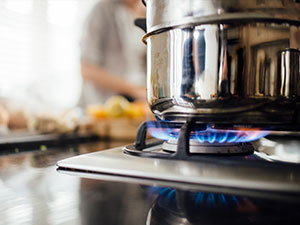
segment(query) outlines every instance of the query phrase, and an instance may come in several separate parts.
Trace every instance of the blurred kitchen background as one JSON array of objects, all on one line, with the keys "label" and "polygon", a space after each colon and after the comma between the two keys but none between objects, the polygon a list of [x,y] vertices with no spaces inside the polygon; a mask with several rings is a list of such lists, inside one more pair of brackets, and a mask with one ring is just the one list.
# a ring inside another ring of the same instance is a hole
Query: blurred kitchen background
[{"label": "blurred kitchen background", "polygon": [[80,95],[81,80],[79,59],[80,55],[79,43],[85,19],[97,0],[0,0],[0,47],[1,51],[0,58],[0,94],[1,98],[9,98],[18,101],[26,101],[26,105],[37,105],[40,107],[55,107],[59,108],[72,107],[76,105],[79,99]]},{"label": "blurred kitchen background", "polygon": [[[87,17],[99,0],[0,0],[0,202],[0,225],[33,224],[58,224],[65,225],[88,224],[91,219],[88,212],[98,208],[92,203],[101,190],[97,186],[106,186],[101,182],[95,183],[73,177],[60,174],[56,172],[56,162],[71,156],[106,149],[131,143],[135,136],[137,128],[141,121],[145,120],[145,112],[142,105],[127,102],[124,97],[116,96],[105,108],[102,104],[92,106],[87,110],[76,107],[80,98],[82,83],[80,71],[80,40]],[[120,196],[128,186],[121,184],[112,186],[117,190],[114,196]],[[112,200],[111,204],[104,203],[106,210],[119,205]],[[115,216],[115,220],[123,220],[124,216],[120,218]],[[95,191],[90,191],[93,185],[96,185]],[[97,225],[99,220],[94,218]],[[133,216],[131,220],[137,220]]]},{"label": "blurred kitchen background", "polygon": [[[132,124],[132,118],[135,122],[132,131],[131,137],[134,136],[138,125],[141,121],[146,119],[146,113],[148,109],[145,103],[131,104],[124,98],[117,96],[105,104],[99,101],[99,105],[89,105],[82,108],[78,108],[83,82],[80,70],[80,41],[89,16],[94,6],[102,0],[0,0],[0,7],[0,72],[0,136],[14,130],[37,131],[41,133],[71,133],[78,130],[102,136],[110,136],[107,127],[113,124],[124,124],[124,134],[130,128],[125,124]],[[134,28],[141,32],[141,37],[137,39],[143,48],[141,40],[143,32],[138,28]],[[100,123],[101,127],[93,126]],[[93,125],[92,131],[89,125]],[[141,1],[136,2],[142,5]]]}]

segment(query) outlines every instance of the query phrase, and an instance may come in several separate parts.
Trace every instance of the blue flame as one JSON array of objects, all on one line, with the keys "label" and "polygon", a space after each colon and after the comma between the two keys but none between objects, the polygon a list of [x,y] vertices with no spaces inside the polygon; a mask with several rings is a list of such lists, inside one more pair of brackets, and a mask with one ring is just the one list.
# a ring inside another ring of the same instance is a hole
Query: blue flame
[{"label": "blue flame", "polygon": [[151,136],[157,139],[163,140],[167,140],[170,139],[172,131],[170,128],[149,128],[148,130]]},{"label": "blue flame", "polygon": [[180,129],[178,129],[170,128],[166,123],[166,127],[155,126],[157,125],[155,124],[150,122],[150,128],[148,128],[148,132],[149,132],[151,136],[157,139],[164,140],[169,140],[172,136],[173,138],[176,137],[176,139],[179,132]]},{"label": "blue flame", "polygon": [[220,196],[221,201],[223,204],[227,204],[227,201],[224,194],[223,194],[221,195]]},{"label": "blue flame", "polygon": [[175,194],[175,190],[171,190],[168,194],[167,197],[169,198],[173,198],[171,197]]},{"label": "blue flame", "polygon": [[168,188],[156,187],[149,187],[148,189],[148,193],[151,195],[157,195],[166,197],[166,201],[170,201],[166,203],[174,203],[174,201],[176,201],[175,189]]},{"label": "blue flame", "polygon": [[269,132],[265,131],[255,130],[217,130],[210,128],[206,129],[208,130],[202,131],[196,131],[194,137],[192,134],[192,139],[196,139],[197,140],[201,143],[220,143],[218,144],[227,143],[232,143],[249,142],[257,140],[267,135],[268,135]]},{"label": "blue flame", "polygon": [[202,193],[198,193],[200,194],[197,194],[195,200],[197,205],[198,204],[202,204],[204,200],[204,195]]},{"label": "blue flame", "polygon": [[[241,198],[234,195],[214,193],[196,192],[187,192],[188,194],[187,198],[191,201],[190,203],[196,208],[225,208],[223,209],[234,207],[238,207],[239,204],[245,201],[245,200]],[[171,208],[177,208],[177,204],[176,200],[177,198],[175,189],[158,187],[149,187],[148,190],[150,195],[157,195],[160,197],[160,201],[167,206]]]},{"label": "blue flame", "polygon": [[210,207],[228,207],[237,206],[242,200],[237,198],[235,195],[216,194],[214,193],[192,192],[191,195],[194,195],[194,203],[197,207],[204,206],[212,208]]},{"label": "blue flame", "polygon": [[[201,143],[220,143],[218,144],[227,143],[234,143],[249,142],[257,140],[268,135],[269,133],[268,131],[256,130],[235,129],[229,130],[224,130],[214,129],[210,127],[205,130],[196,131],[191,133],[191,139],[199,141]],[[162,128],[156,127],[154,128],[149,128],[148,130],[151,136],[158,139],[162,140],[176,139],[178,138],[179,130],[181,129]]]}]

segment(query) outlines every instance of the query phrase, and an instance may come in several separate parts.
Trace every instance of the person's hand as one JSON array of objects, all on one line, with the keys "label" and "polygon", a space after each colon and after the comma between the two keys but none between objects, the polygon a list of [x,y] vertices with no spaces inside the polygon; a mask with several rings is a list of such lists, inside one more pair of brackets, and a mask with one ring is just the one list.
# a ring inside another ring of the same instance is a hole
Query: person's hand
[{"label": "person's hand", "polygon": [[142,1],[138,0],[123,0],[123,2],[125,5],[129,10],[134,17],[135,18],[145,18],[146,14],[146,8],[143,4]]},{"label": "person's hand", "polygon": [[142,101],[146,101],[146,88],[141,86],[137,86],[133,88],[130,91],[130,96],[136,100]]}]

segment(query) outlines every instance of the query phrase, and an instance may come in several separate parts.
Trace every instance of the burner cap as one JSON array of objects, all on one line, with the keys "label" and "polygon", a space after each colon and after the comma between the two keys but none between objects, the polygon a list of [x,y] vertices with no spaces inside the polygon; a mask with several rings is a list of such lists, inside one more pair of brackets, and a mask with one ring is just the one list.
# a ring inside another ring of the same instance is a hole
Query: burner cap
[{"label": "burner cap", "polygon": [[[196,140],[192,139],[190,141],[190,153],[212,154],[224,154],[251,153],[255,150],[252,144],[248,142],[240,143],[202,143]],[[169,139],[168,141],[164,142],[162,146],[163,150],[171,152],[175,152],[177,148],[177,139]]]}]

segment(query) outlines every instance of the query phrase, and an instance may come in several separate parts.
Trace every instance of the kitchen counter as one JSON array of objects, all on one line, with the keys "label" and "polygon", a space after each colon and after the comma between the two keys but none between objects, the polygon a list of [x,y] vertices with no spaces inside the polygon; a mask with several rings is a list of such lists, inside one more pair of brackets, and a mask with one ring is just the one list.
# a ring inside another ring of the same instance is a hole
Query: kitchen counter
[{"label": "kitchen counter", "polygon": [[151,203],[145,191],[137,185],[133,185],[121,183],[110,183],[79,178],[58,173],[55,165],[58,160],[76,155],[122,145],[125,143],[111,142],[94,142],[73,147],[45,149],[34,151],[30,151],[1,155],[0,160],[0,197],[1,201],[0,210],[0,224],[10,225],[11,224],[34,224],[38,225],[55,224],[73,225],[80,224],[100,224],[98,221],[103,221],[101,224],[142,224],[148,207]]},{"label": "kitchen counter", "polygon": [[0,157],[0,224],[10,225],[15,224],[58,225],[95,224],[112,225],[175,224],[208,224],[248,224],[297,224],[300,216],[298,211],[300,203],[281,200],[266,199],[262,196],[258,197],[250,197],[237,195],[205,192],[200,189],[191,191],[175,189],[164,187],[155,187],[123,182],[88,179],[57,173],[55,165],[57,161],[76,155],[97,151],[127,144],[123,142],[100,141],[73,146],[49,149],[44,148],[35,151],[17,152],[7,152]]}]

